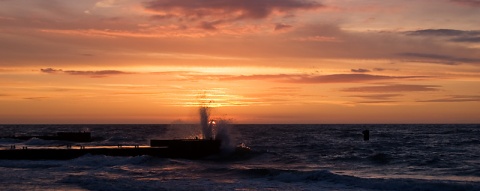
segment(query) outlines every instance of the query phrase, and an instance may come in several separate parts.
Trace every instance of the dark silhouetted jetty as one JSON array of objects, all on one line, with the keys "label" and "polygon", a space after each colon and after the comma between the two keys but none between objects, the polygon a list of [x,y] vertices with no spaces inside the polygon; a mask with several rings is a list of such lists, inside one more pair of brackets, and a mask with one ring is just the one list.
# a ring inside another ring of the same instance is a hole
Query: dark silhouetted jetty
[{"label": "dark silhouetted jetty", "polygon": [[27,147],[17,148],[13,146],[8,149],[0,149],[0,159],[17,160],[65,160],[77,158],[88,154],[93,155],[118,156],[140,156],[144,155],[168,158],[176,158],[197,159],[219,153],[220,149],[221,141],[217,140],[189,139],[183,139],[179,140],[151,140],[151,146],[141,146],[137,145],[129,146],[124,146],[120,145],[116,146],[73,146],[68,145],[64,147]]}]

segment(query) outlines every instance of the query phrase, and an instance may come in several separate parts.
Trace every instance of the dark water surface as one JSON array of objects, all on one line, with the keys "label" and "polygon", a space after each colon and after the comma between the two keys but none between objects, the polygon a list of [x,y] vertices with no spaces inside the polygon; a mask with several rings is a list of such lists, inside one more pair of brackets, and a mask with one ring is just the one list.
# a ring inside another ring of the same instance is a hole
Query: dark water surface
[{"label": "dark water surface", "polygon": [[[131,157],[84,156],[76,159],[63,161],[30,161],[0,160],[0,190],[420,190],[480,190],[480,125],[233,125],[230,130],[230,137],[236,144],[243,143],[252,149],[251,153],[240,155],[221,155],[202,160],[168,159],[145,156]],[[180,125],[0,125],[0,137],[16,135],[41,135],[63,131],[90,131],[95,138],[95,142],[74,145],[148,145],[149,139],[193,138],[200,135],[201,129],[195,125]],[[0,142],[0,147],[7,149],[12,145],[33,147],[40,146],[63,146],[71,143],[60,141],[47,141],[34,138],[26,141],[2,138]],[[370,141],[363,141],[362,130],[370,129]]]}]

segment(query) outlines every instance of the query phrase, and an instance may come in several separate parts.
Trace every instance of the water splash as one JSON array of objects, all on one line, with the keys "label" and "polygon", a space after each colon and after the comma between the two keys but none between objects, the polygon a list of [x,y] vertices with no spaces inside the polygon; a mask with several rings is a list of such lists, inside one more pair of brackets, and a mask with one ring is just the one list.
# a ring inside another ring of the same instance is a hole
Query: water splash
[{"label": "water splash", "polygon": [[231,130],[232,126],[229,120],[224,119],[220,119],[216,121],[214,131],[216,132],[215,137],[216,140],[220,140],[221,142],[221,148],[225,153],[225,151],[230,152],[234,150],[235,148],[235,144],[232,136],[231,135],[230,128]]},{"label": "water splash", "polygon": [[202,131],[203,139],[213,139],[213,124],[210,120],[210,108],[207,106],[202,106],[199,108],[200,120],[200,124],[202,128]]},{"label": "water splash", "polygon": [[199,108],[200,119],[200,123],[202,128],[203,139],[216,140],[221,140],[221,149],[224,151],[231,151],[235,149],[234,141],[229,131],[232,127],[230,120],[224,119],[218,119],[214,120],[210,118],[211,108],[206,106],[203,106]]}]

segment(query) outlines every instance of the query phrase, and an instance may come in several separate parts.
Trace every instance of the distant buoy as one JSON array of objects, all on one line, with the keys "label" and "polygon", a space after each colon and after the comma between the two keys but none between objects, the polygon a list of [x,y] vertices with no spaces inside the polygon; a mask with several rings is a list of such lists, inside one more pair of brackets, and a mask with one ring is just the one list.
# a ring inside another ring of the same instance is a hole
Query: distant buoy
[{"label": "distant buoy", "polygon": [[368,129],[363,131],[362,132],[364,141],[368,141],[369,139],[369,130]]}]

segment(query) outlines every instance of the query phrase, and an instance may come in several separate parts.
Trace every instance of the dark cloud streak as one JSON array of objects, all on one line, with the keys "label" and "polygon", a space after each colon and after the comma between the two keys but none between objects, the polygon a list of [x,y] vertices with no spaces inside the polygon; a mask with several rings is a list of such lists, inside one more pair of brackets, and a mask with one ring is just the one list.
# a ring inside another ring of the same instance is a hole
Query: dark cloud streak
[{"label": "dark cloud streak", "polygon": [[351,69],[351,72],[360,73],[365,73],[372,72],[370,70],[366,69],[358,68],[360,69]]},{"label": "dark cloud streak", "polygon": [[431,85],[418,85],[398,84],[387,84],[389,85],[369,86],[365,86],[350,88],[343,89],[342,91],[347,92],[415,92],[434,91],[438,91],[441,89],[437,89],[441,86]]},{"label": "dark cloud streak", "polygon": [[97,76],[115,75],[122,74],[128,74],[130,73],[114,70],[109,70],[91,71],[82,71],[68,70],[63,72],[68,74],[75,75],[80,75]]},{"label": "dark cloud streak", "polygon": [[394,103],[398,103],[395,101],[361,101],[359,102],[354,102],[357,104],[381,104]]},{"label": "dark cloud streak", "polygon": [[410,31],[406,32],[407,35],[416,36],[460,36],[475,35],[479,35],[480,33],[479,31],[468,31],[449,29],[426,29],[422,30]]},{"label": "dark cloud streak", "polygon": [[450,65],[458,65],[464,63],[480,63],[480,59],[474,58],[457,57],[453,56],[436,54],[421,53],[405,52],[407,53],[403,53],[399,54],[400,56],[415,59],[409,61],[426,62],[437,63],[441,64]]},{"label": "dark cloud streak", "polygon": [[40,69],[41,72],[46,73],[53,73],[62,72],[62,70],[60,70],[52,68],[46,68],[44,69]]},{"label": "dark cloud streak", "polygon": [[72,75],[86,76],[95,77],[106,77],[112,75],[131,74],[133,74],[129,72],[125,72],[116,70],[106,70],[92,71],[88,71],[70,70],[66,70],[50,68],[46,68],[44,69],[40,69],[41,72],[46,73],[52,74],[55,73],[62,73]]},{"label": "dark cloud streak", "polygon": [[455,95],[457,96],[453,96],[445,98],[435,99],[419,101],[417,102],[442,102],[446,103],[455,102],[480,102],[480,96],[465,96]]},{"label": "dark cloud streak", "polygon": [[395,97],[398,97],[403,95],[401,94],[374,94],[370,95],[362,95],[352,96],[350,97],[355,97],[367,99],[380,100],[389,100]]},{"label": "dark cloud streak", "polygon": [[30,100],[40,100],[47,99],[50,97],[26,97],[23,99]]},{"label": "dark cloud streak", "polygon": [[465,30],[443,29],[425,29],[423,30],[409,31],[404,34],[406,34],[410,36],[414,36],[435,37],[444,37],[448,38],[449,41],[454,42],[475,43],[476,43],[480,42],[480,31],[476,30],[470,31]]},{"label": "dark cloud streak", "polygon": [[285,30],[293,27],[290,25],[279,23],[277,23],[274,28],[275,31],[278,31]]}]

